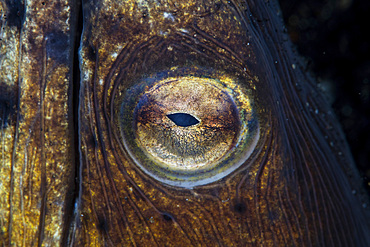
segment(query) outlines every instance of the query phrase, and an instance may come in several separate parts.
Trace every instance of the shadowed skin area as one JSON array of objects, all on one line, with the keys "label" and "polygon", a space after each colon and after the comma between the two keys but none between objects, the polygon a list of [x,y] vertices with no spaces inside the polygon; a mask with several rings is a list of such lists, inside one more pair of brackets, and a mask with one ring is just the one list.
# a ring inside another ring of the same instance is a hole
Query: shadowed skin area
[{"label": "shadowed skin area", "polygon": [[[83,33],[79,52],[81,79],[76,81],[73,72],[76,61],[75,38],[77,19],[77,7],[74,1],[54,1],[50,2],[28,1],[19,4],[11,1],[0,1],[0,120],[0,245],[5,246],[282,246],[370,246],[368,214],[361,205],[369,201],[362,192],[361,183],[339,126],[328,105],[314,86],[314,81],[304,70],[305,66],[294,50],[284,29],[276,1],[170,1],[112,0],[83,2]],[[132,128],[131,124],[121,127],[122,119],[120,114],[126,91],[144,79],[165,71],[187,77],[195,71],[207,71],[209,77],[218,77],[220,72],[235,80],[249,92],[260,128],[259,139],[251,155],[234,171],[214,182],[190,188],[168,185],[152,177],[137,166],[125,147],[120,128]],[[72,98],[77,95],[78,103]]]}]

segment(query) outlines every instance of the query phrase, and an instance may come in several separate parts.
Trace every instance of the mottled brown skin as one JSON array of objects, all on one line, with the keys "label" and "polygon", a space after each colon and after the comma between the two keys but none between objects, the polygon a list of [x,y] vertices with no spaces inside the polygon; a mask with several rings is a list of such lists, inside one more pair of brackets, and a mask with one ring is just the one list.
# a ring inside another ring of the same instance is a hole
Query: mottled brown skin
[{"label": "mottled brown skin", "polygon": [[73,204],[75,159],[74,148],[72,102],[72,80],[75,5],[68,1],[57,1],[45,3],[41,1],[0,1],[0,22],[1,26],[0,55],[0,108],[4,109],[4,104],[7,109],[0,118],[6,121],[1,124],[0,139],[1,160],[0,165],[0,246],[50,246],[62,241],[63,234],[69,227],[69,220],[66,216],[71,213]]},{"label": "mottled brown skin", "polygon": [[[24,59],[16,60],[16,81],[8,85],[17,89],[15,117],[10,126],[1,129],[11,136],[9,142],[2,133],[0,147],[5,151],[5,166],[1,164],[1,175],[8,178],[2,185],[3,198],[0,202],[1,217],[1,244],[6,245],[139,246],[370,246],[367,217],[361,205],[361,186],[342,133],[327,104],[314,87],[312,78],[304,72],[304,65],[292,48],[280,19],[277,3],[264,1],[160,1],[125,1],[91,1],[84,4],[84,28],[81,51],[81,82],[78,113],[77,154],[73,146],[73,131],[71,107],[71,55],[64,59],[47,55],[50,20],[56,18],[55,6],[41,8],[33,20],[37,25],[37,32],[27,35],[29,26],[23,24],[15,38],[23,47],[16,57],[31,58],[31,64]],[[197,66],[223,71],[238,79],[252,91],[261,129],[260,139],[251,157],[238,169],[228,176],[214,183],[189,189],[184,189],[163,184],[143,173],[133,162],[123,147],[119,129],[119,112],[124,90],[152,73],[173,68]],[[57,89],[58,105],[47,104],[47,90]],[[76,186],[72,181],[74,177],[74,155],[78,155],[79,169]],[[35,197],[30,205],[22,203],[26,194]],[[53,147],[45,145],[54,134],[57,141]],[[50,124],[47,117],[49,110],[55,112]],[[74,206],[70,190],[76,190]],[[26,15],[32,16],[32,8],[27,8]],[[58,29],[53,34],[68,33]],[[1,79],[5,79],[8,72],[2,72]],[[23,67],[17,70],[19,62]],[[67,105],[60,108],[61,102]]]}]

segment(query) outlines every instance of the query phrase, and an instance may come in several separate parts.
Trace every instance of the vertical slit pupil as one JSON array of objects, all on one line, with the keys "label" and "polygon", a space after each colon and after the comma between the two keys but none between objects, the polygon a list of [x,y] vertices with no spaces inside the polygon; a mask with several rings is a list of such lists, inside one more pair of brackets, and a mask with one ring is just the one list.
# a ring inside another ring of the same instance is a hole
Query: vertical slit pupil
[{"label": "vertical slit pupil", "polygon": [[169,114],[166,116],[178,126],[182,127],[186,127],[194,125],[199,123],[199,122],[196,118],[189,114],[185,113],[176,113],[172,114]]}]

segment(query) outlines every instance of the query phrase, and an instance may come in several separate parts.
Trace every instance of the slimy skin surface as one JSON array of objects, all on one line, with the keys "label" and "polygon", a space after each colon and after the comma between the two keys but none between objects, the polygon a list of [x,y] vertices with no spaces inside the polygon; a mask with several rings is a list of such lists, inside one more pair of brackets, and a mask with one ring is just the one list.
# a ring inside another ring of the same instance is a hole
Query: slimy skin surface
[{"label": "slimy skin surface", "polygon": [[[361,183],[339,125],[326,101],[317,90],[301,59],[296,53],[285,31],[277,1],[124,0],[70,1],[41,1],[28,0],[17,2],[0,0],[0,245],[6,246],[307,246],[370,246],[369,213],[361,206],[369,200],[362,191]],[[83,15],[78,19],[80,7]]]}]

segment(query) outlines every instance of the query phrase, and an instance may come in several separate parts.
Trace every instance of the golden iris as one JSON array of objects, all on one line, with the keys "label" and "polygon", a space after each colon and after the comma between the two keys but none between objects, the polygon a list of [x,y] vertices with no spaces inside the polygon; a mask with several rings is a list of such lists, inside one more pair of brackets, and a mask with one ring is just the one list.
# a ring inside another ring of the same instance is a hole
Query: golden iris
[{"label": "golden iris", "polygon": [[165,76],[157,74],[147,79],[126,91],[126,95],[121,107],[121,131],[125,147],[137,165],[148,174],[158,180],[168,184],[183,187],[192,187],[209,183],[217,180],[227,175],[241,165],[249,157],[257,142],[259,135],[259,128],[257,119],[252,108],[252,102],[247,93],[236,81],[227,76],[209,77],[192,73],[188,74],[174,73],[168,72]]}]

